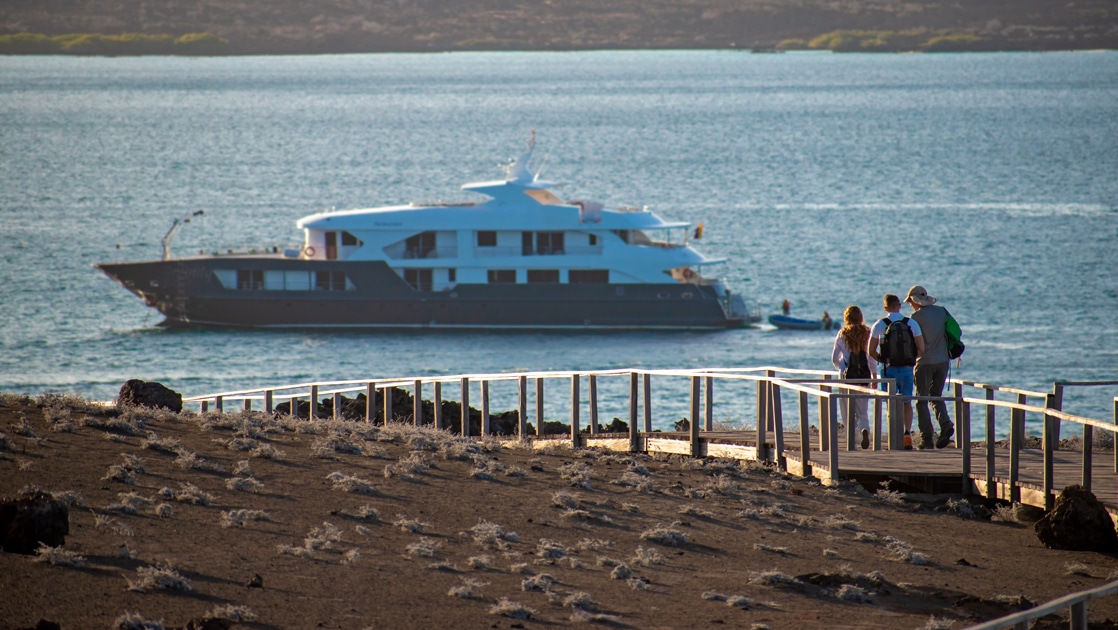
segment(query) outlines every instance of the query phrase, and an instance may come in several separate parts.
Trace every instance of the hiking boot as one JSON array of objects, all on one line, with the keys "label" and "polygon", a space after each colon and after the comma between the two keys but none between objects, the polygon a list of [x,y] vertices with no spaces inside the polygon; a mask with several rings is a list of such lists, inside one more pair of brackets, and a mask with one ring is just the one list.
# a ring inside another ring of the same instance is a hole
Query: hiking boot
[{"label": "hiking boot", "polygon": [[936,442],[936,448],[941,449],[945,448],[950,444],[952,436],[954,435],[954,427],[950,425],[942,429]]},{"label": "hiking boot", "polygon": [[904,435],[904,450],[912,450],[913,448],[912,439],[910,434],[906,432]]},{"label": "hiking boot", "polygon": [[864,450],[868,449],[870,445],[870,441],[869,434],[868,430],[863,429],[861,432],[861,448]]},{"label": "hiking boot", "polygon": [[933,450],[933,445],[932,434],[928,433],[920,433],[920,440],[918,448],[920,450]]}]

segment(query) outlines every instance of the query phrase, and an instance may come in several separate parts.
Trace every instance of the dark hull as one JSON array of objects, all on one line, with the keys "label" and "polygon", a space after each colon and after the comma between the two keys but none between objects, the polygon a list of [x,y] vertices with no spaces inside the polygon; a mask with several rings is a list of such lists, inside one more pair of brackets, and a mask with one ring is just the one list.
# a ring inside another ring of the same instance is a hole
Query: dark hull
[{"label": "dark hull", "polygon": [[[383,262],[310,261],[277,257],[217,257],[96,265],[165,316],[167,325],[186,326],[321,328],[469,328],[584,329],[607,328],[642,329],[723,329],[745,326],[744,319],[728,317],[720,299],[712,287],[677,283],[647,284],[460,284],[450,291],[420,291],[411,287]],[[214,270],[252,268],[267,270],[341,271],[351,280],[354,290],[304,290],[228,289],[218,280]]]}]

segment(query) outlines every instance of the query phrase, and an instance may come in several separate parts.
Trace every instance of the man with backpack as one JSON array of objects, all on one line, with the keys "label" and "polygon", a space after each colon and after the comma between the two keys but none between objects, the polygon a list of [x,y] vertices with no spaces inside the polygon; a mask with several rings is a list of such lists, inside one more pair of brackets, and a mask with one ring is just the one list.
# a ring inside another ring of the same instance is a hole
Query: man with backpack
[{"label": "man with backpack", "polygon": [[[947,330],[950,314],[944,307],[935,305],[936,298],[929,296],[924,287],[917,285],[910,289],[905,301],[913,307],[912,319],[918,323],[923,333],[925,350],[917,360],[914,370],[915,389],[918,396],[942,396],[950,365],[949,343]],[[931,402],[940,430],[935,445],[940,450],[949,444],[954,433],[954,426],[948,413],[945,401],[939,400]],[[930,442],[932,427],[927,400],[916,403],[919,430]]]},{"label": "man with backpack", "polygon": [[[900,314],[901,302],[898,296],[893,294],[886,294],[883,299],[886,317],[875,322],[870,334],[868,354],[882,365],[882,378],[896,380],[898,393],[909,398],[913,395],[914,379],[914,367],[924,350],[924,343],[920,324]],[[912,403],[906,400],[903,405],[904,430],[904,448],[911,450]],[[930,432],[922,434],[919,449],[932,449],[932,437]]]}]

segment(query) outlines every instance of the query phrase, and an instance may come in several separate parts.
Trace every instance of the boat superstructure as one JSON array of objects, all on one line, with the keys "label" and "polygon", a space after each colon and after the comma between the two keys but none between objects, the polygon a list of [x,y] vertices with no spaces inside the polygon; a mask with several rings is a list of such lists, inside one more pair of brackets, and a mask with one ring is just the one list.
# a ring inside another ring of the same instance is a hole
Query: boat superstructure
[{"label": "boat superstructure", "polygon": [[718,280],[703,276],[705,268],[725,261],[706,257],[690,246],[691,224],[666,221],[646,208],[624,207],[609,208],[593,200],[563,200],[553,192],[553,183],[538,180],[527,166],[535,145],[533,138],[524,154],[507,166],[504,180],[466,184],[461,189],[489,197],[476,203],[417,204],[317,213],[296,222],[303,232],[303,246],[264,254],[220,255],[95,265],[166,316],[168,325],[268,327],[664,328],[703,329],[738,327],[760,320],[760,312]]}]

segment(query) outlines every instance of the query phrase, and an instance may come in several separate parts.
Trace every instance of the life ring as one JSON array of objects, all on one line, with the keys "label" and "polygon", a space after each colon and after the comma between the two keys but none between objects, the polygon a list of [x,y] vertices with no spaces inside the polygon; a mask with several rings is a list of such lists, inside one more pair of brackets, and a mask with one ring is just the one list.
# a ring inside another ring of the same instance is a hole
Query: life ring
[{"label": "life ring", "polygon": [[686,280],[690,280],[694,278],[694,273],[690,268],[686,268],[683,272],[683,276]]},{"label": "life ring", "polygon": [[305,256],[309,258],[314,257],[315,253],[315,249],[309,246],[304,249],[304,252]]}]

